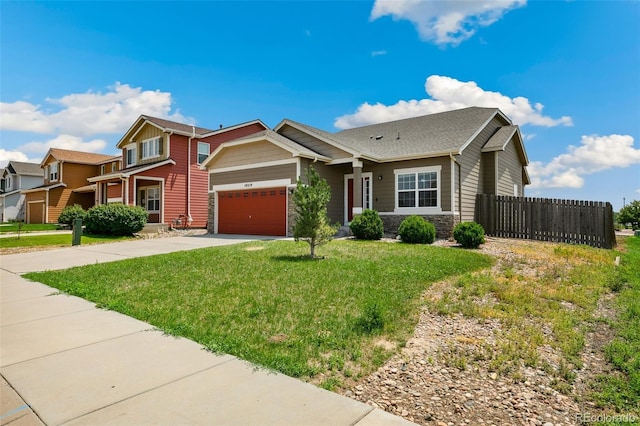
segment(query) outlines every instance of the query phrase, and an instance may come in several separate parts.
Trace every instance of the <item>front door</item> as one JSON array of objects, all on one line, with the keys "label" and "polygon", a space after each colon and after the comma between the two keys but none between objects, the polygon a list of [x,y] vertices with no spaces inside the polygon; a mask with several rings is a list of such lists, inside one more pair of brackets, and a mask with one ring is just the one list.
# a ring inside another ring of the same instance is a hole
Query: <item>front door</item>
[{"label": "front door", "polygon": [[[353,218],[354,196],[353,175],[345,175],[346,185],[345,184],[346,193],[346,204],[345,202],[346,209],[345,214],[346,222],[350,222]],[[362,206],[363,210],[368,209],[372,209],[372,173],[362,173]]]},{"label": "front door", "polygon": [[144,208],[149,214],[148,223],[160,223],[160,207],[161,203],[160,201],[161,191],[160,186],[147,186],[138,188],[138,205]]}]

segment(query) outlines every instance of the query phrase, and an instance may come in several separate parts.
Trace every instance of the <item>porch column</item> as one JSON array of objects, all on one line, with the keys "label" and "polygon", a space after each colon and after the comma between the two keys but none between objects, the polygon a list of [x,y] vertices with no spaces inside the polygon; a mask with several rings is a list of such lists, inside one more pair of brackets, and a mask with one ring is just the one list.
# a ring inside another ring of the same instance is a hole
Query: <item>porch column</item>
[{"label": "porch column", "polygon": [[363,164],[361,160],[354,159],[352,165],[353,163],[353,202],[352,213],[354,216],[362,213],[363,209],[362,177],[362,170]]}]

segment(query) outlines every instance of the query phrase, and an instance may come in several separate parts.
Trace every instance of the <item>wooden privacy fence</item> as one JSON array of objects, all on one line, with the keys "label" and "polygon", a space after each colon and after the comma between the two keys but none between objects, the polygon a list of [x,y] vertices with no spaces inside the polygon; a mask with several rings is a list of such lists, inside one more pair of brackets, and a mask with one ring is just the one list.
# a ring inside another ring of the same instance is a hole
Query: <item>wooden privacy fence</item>
[{"label": "wooden privacy fence", "polygon": [[475,220],[483,226],[487,235],[499,237],[525,239],[582,244],[603,248],[611,248],[616,245],[612,204],[600,202],[505,196],[500,196],[485,194],[477,194],[476,201]]}]

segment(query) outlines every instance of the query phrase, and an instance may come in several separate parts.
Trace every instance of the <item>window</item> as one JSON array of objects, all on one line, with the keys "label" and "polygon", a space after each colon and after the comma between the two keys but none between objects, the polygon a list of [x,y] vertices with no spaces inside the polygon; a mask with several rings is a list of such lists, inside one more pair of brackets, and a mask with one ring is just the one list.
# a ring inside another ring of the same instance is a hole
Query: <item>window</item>
[{"label": "window", "polygon": [[128,167],[132,166],[136,164],[136,154],[137,150],[135,144],[131,144],[126,147],[126,167]]},{"label": "window", "polygon": [[103,175],[105,174],[105,165],[101,165],[100,168],[100,174]]},{"label": "window", "polygon": [[210,146],[208,143],[202,142],[198,142],[197,154],[198,156],[197,160],[198,164],[202,164],[210,154]]},{"label": "window", "polygon": [[160,187],[148,187],[140,190],[139,195],[139,205],[146,209],[149,212],[160,212]]},{"label": "window", "polygon": [[111,171],[112,173],[117,171],[118,169],[118,164],[119,163],[115,162],[111,164]]},{"label": "window", "polygon": [[54,163],[50,163],[48,167],[49,171],[49,181],[57,181],[59,176],[59,171],[58,162],[52,162]]},{"label": "window", "polygon": [[396,207],[401,209],[410,208],[418,209],[427,208],[439,208],[439,178],[441,167],[428,167],[417,169],[403,169],[395,171],[396,177],[397,199]]},{"label": "window", "polygon": [[5,179],[5,184],[4,188],[7,192],[8,191],[12,190],[12,182],[11,175],[7,175]]},{"label": "window", "polygon": [[147,159],[157,157],[160,155],[160,148],[161,138],[157,137],[152,139],[145,140],[141,143],[141,147],[142,153],[141,159]]}]

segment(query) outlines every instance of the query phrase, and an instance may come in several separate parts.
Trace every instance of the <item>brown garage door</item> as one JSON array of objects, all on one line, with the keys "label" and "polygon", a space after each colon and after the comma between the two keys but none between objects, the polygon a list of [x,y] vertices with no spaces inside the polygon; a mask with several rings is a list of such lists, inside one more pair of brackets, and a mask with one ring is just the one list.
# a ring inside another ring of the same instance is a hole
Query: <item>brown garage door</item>
[{"label": "brown garage door", "polygon": [[286,188],[269,188],[265,189],[219,192],[218,197],[218,232],[225,234],[238,234],[282,236],[286,235],[286,205],[287,193]]},{"label": "brown garage door", "polygon": [[28,203],[28,224],[44,224],[44,202],[37,202],[33,203]]}]

